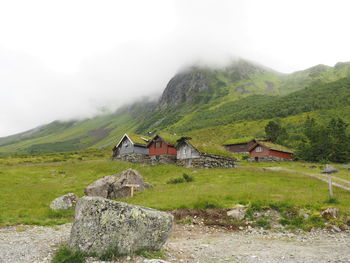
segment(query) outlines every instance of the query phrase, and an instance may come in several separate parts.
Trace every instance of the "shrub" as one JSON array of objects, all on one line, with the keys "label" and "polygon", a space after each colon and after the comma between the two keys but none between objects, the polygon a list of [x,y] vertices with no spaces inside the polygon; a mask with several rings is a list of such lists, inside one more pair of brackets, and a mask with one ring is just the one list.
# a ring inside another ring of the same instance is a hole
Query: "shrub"
[{"label": "shrub", "polygon": [[177,177],[179,178],[169,179],[171,180],[167,181],[167,184],[175,184],[187,182],[191,182],[194,181],[193,177],[192,177],[189,175],[185,173],[184,173],[182,177]]},{"label": "shrub", "polygon": [[69,248],[70,247],[64,246],[60,248],[59,249],[55,254],[51,262],[52,263],[81,263],[85,262],[85,260],[86,254],[80,251],[74,251]]},{"label": "shrub", "polygon": [[192,182],[194,180],[193,177],[192,177],[189,175],[185,173],[184,172],[183,177],[186,182]]},{"label": "shrub", "polygon": [[271,227],[270,222],[265,219],[257,219],[259,220],[255,221],[253,225],[256,226],[262,227],[262,228],[266,229],[270,229]]},{"label": "shrub", "polygon": [[136,254],[145,258],[152,259],[164,259],[165,257],[164,252],[160,250],[158,251],[154,251],[140,250],[142,251],[138,251]]}]

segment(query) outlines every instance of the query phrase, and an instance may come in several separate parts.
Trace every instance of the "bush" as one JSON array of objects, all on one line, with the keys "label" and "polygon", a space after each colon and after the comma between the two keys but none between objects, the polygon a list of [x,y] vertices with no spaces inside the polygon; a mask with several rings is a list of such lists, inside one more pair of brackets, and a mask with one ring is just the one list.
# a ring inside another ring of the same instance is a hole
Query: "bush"
[{"label": "bush", "polygon": [[192,177],[189,175],[185,173],[184,172],[183,177],[186,182],[192,182],[194,180],[193,177]]},{"label": "bush", "polygon": [[162,253],[164,252],[160,250],[158,251],[152,251],[142,250],[136,253],[136,254],[145,258],[152,259],[164,259],[165,257],[164,253]]},{"label": "bush", "polygon": [[258,219],[258,220],[254,222],[254,226],[258,226],[263,228],[266,229],[270,229],[271,227],[270,222],[265,219]]},{"label": "bush", "polygon": [[177,177],[179,178],[169,179],[171,180],[167,181],[167,184],[175,184],[187,182],[191,182],[194,181],[193,177],[192,177],[189,175],[185,173],[184,173],[182,177]]},{"label": "bush", "polygon": [[59,249],[55,254],[51,262],[52,263],[81,263],[85,262],[85,260],[86,254],[80,251],[74,251],[69,248],[70,247],[64,246],[60,248]]}]

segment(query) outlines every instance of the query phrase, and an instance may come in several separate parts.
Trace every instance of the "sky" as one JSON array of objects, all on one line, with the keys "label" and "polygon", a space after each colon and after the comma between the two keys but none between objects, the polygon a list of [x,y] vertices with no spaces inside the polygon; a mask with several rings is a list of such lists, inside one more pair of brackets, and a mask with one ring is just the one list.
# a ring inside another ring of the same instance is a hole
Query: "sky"
[{"label": "sky", "polygon": [[302,0],[229,0],[130,0],[126,1],[112,0],[56,0],[0,0],[0,137],[24,131],[52,121],[88,118],[109,110],[114,110],[120,106],[141,97],[147,96],[156,99],[174,74],[182,67],[196,63],[217,66],[225,65],[234,57],[246,58],[285,73],[301,70],[319,64],[333,65],[340,61],[350,61],[350,36],[348,27],[350,23],[350,1],[332,0]]}]

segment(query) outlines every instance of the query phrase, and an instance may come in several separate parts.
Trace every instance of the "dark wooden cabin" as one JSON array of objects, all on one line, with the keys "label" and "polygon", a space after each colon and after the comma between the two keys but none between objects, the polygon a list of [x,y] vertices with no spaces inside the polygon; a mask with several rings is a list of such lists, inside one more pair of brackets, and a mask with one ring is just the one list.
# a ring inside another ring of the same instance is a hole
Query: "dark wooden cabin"
[{"label": "dark wooden cabin", "polygon": [[176,139],[178,139],[174,136],[164,135],[157,135],[148,143],[149,155],[151,156],[168,155],[172,155],[176,156],[177,152],[175,146],[176,148]]},{"label": "dark wooden cabin", "polygon": [[234,139],[228,141],[223,145],[227,151],[234,153],[249,153],[249,149],[254,145],[257,143],[256,139],[252,137],[244,137],[246,138]]},{"label": "dark wooden cabin", "polygon": [[149,142],[149,138],[144,137],[144,136],[132,134],[124,134],[118,143],[113,149],[113,157],[117,157],[118,155],[131,154],[135,153],[138,154],[144,154],[148,155],[149,151],[147,147],[147,143]]},{"label": "dark wooden cabin", "polygon": [[269,142],[258,142],[254,145],[253,145],[249,151],[250,158],[255,161],[261,161],[280,160],[292,160],[293,158],[293,152],[287,148],[283,146]]}]

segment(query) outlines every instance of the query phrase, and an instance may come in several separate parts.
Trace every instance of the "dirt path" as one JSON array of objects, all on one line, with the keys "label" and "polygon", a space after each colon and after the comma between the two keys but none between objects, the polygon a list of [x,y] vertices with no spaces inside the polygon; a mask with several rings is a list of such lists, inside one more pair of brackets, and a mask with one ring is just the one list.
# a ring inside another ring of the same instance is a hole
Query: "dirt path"
[{"label": "dirt path", "polygon": [[[333,175],[332,176],[332,185],[343,189],[346,190],[350,191],[350,181],[342,178],[337,177]],[[315,178],[320,180],[328,184],[328,176],[324,174],[318,173],[311,173],[299,171],[297,171],[298,173]],[[296,172],[296,170],[280,167],[265,167],[267,168],[263,168],[263,169],[284,171],[294,173]]]},{"label": "dirt path", "polygon": [[[218,228],[189,225],[176,225],[170,238],[164,247],[168,262],[199,263],[244,262],[350,262],[350,232],[333,233],[322,231],[295,234],[288,232],[284,233],[252,229],[246,231],[232,232]],[[67,224],[59,227],[10,227],[0,229],[0,263],[49,262],[52,254],[59,244],[68,240],[71,224]],[[139,258],[123,259],[121,262],[146,262]]]}]

